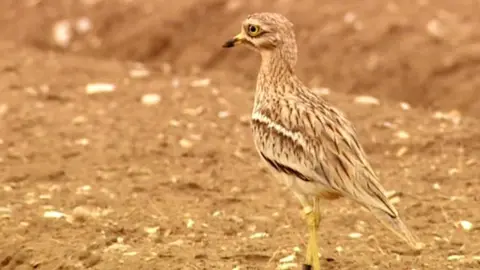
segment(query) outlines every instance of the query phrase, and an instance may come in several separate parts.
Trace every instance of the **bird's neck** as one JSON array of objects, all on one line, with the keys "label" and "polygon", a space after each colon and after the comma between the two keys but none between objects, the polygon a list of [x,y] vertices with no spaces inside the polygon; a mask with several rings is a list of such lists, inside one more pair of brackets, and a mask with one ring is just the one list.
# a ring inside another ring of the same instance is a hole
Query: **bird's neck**
[{"label": "bird's neck", "polygon": [[284,52],[280,48],[275,50],[269,50],[261,51],[261,59],[262,57],[261,65],[259,73],[260,74],[278,77],[280,75],[284,75],[284,73],[289,73],[293,74],[296,60],[296,57],[292,57]]},{"label": "bird's neck", "polygon": [[269,86],[272,87],[283,83],[287,80],[294,75],[294,61],[293,63],[286,58],[284,53],[280,50],[266,50],[261,52],[261,64],[258,76],[257,87],[261,89]]},{"label": "bird's neck", "polygon": [[261,51],[261,66],[258,75],[255,96],[255,107],[260,106],[272,98],[285,95],[293,89],[289,87],[296,78],[293,70],[294,63],[290,62],[289,61],[280,50],[273,50],[269,51]]}]

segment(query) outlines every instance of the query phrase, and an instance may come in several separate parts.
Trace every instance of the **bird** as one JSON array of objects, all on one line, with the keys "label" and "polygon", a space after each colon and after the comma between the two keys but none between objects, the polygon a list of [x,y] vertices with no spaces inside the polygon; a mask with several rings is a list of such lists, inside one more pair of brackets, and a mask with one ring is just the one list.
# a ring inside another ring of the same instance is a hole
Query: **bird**
[{"label": "bird", "polygon": [[280,13],[261,12],[248,15],[241,24],[240,33],[229,39],[223,44],[224,49],[242,45],[260,54],[261,62],[257,78],[251,121],[254,145],[259,155],[276,178],[283,179],[287,187],[291,190],[302,206],[303,216],[307,223],[309,239],[307,246],[304,266],[319,270],[320,264],[316,233],[321,220],[320,205],[322,200],[333,200],[342,197],[349,198],[367,209],[382,223],[410,246],[418,251],[423,245],[402,220],[394,206],[390,203],[376,173],[373,169],[362,146],[359,141],[356,129],[343,112],[330,104],[304,84],[295,73],[295,67],[297,60],[297,45],[293,23]]}]

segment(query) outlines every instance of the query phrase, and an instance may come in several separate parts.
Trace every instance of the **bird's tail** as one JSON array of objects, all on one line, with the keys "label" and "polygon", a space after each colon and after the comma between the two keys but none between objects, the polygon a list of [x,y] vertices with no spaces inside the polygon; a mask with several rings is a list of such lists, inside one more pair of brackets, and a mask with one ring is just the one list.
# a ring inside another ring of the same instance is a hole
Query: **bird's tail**
[{"label": "bird's tail", "polygon": [[397,214],[395,218],[383,210],[376,208],[372,208],[371,210],[375,217],[395,234],[400,238],[404,240],[409,246],[416,250],[420,250],[424,248],[424,244],[419,241],[407,227]]}]

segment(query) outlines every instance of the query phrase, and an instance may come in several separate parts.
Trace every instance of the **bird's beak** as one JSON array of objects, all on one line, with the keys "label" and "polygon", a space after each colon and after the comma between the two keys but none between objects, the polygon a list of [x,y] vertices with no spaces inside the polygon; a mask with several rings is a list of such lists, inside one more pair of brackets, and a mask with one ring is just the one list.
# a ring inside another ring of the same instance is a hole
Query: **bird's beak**
[{"label": "bird's beak", "polygon": [[245,39],[245,37],[243,33],[241,33],[224,43],[223,47],[225,48],[229,48],[233,47],[238,44],[242,43]]}]

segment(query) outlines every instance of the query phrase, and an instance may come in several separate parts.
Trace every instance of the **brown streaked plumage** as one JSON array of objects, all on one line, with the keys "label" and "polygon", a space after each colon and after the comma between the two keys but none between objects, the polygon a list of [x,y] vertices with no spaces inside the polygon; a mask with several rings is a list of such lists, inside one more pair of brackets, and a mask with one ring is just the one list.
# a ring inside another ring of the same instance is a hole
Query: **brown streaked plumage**
[{"label": "brown streaked plumage", "polygon": [[252,114],[252,126],[255,145],[261,157],[270,167],[275,175],[284,179],[303,205],[310,230],[310,239],[307,251],[307,264],[313,264],[314,269],[319,269],[318,257],[315,234],[319,221],[318,203],[320,199],[335,199],[342,196],[347,197],[366,207],[381,221],[408,244],[417,249],[422,247],[400,218],[398,212],[389,201],[358,140],[354,126],[345,117],[342,112],[329,105],[301,82],[294,72],[297,56],[297,47],[292,23],[282,15],[274,13],[257,13],[249,15],[242,25],[240,34],[225,43],[223,47],[232,47],[238,44],[244,44],[261,54],[262,60],[257,82],[254,107]]}]

